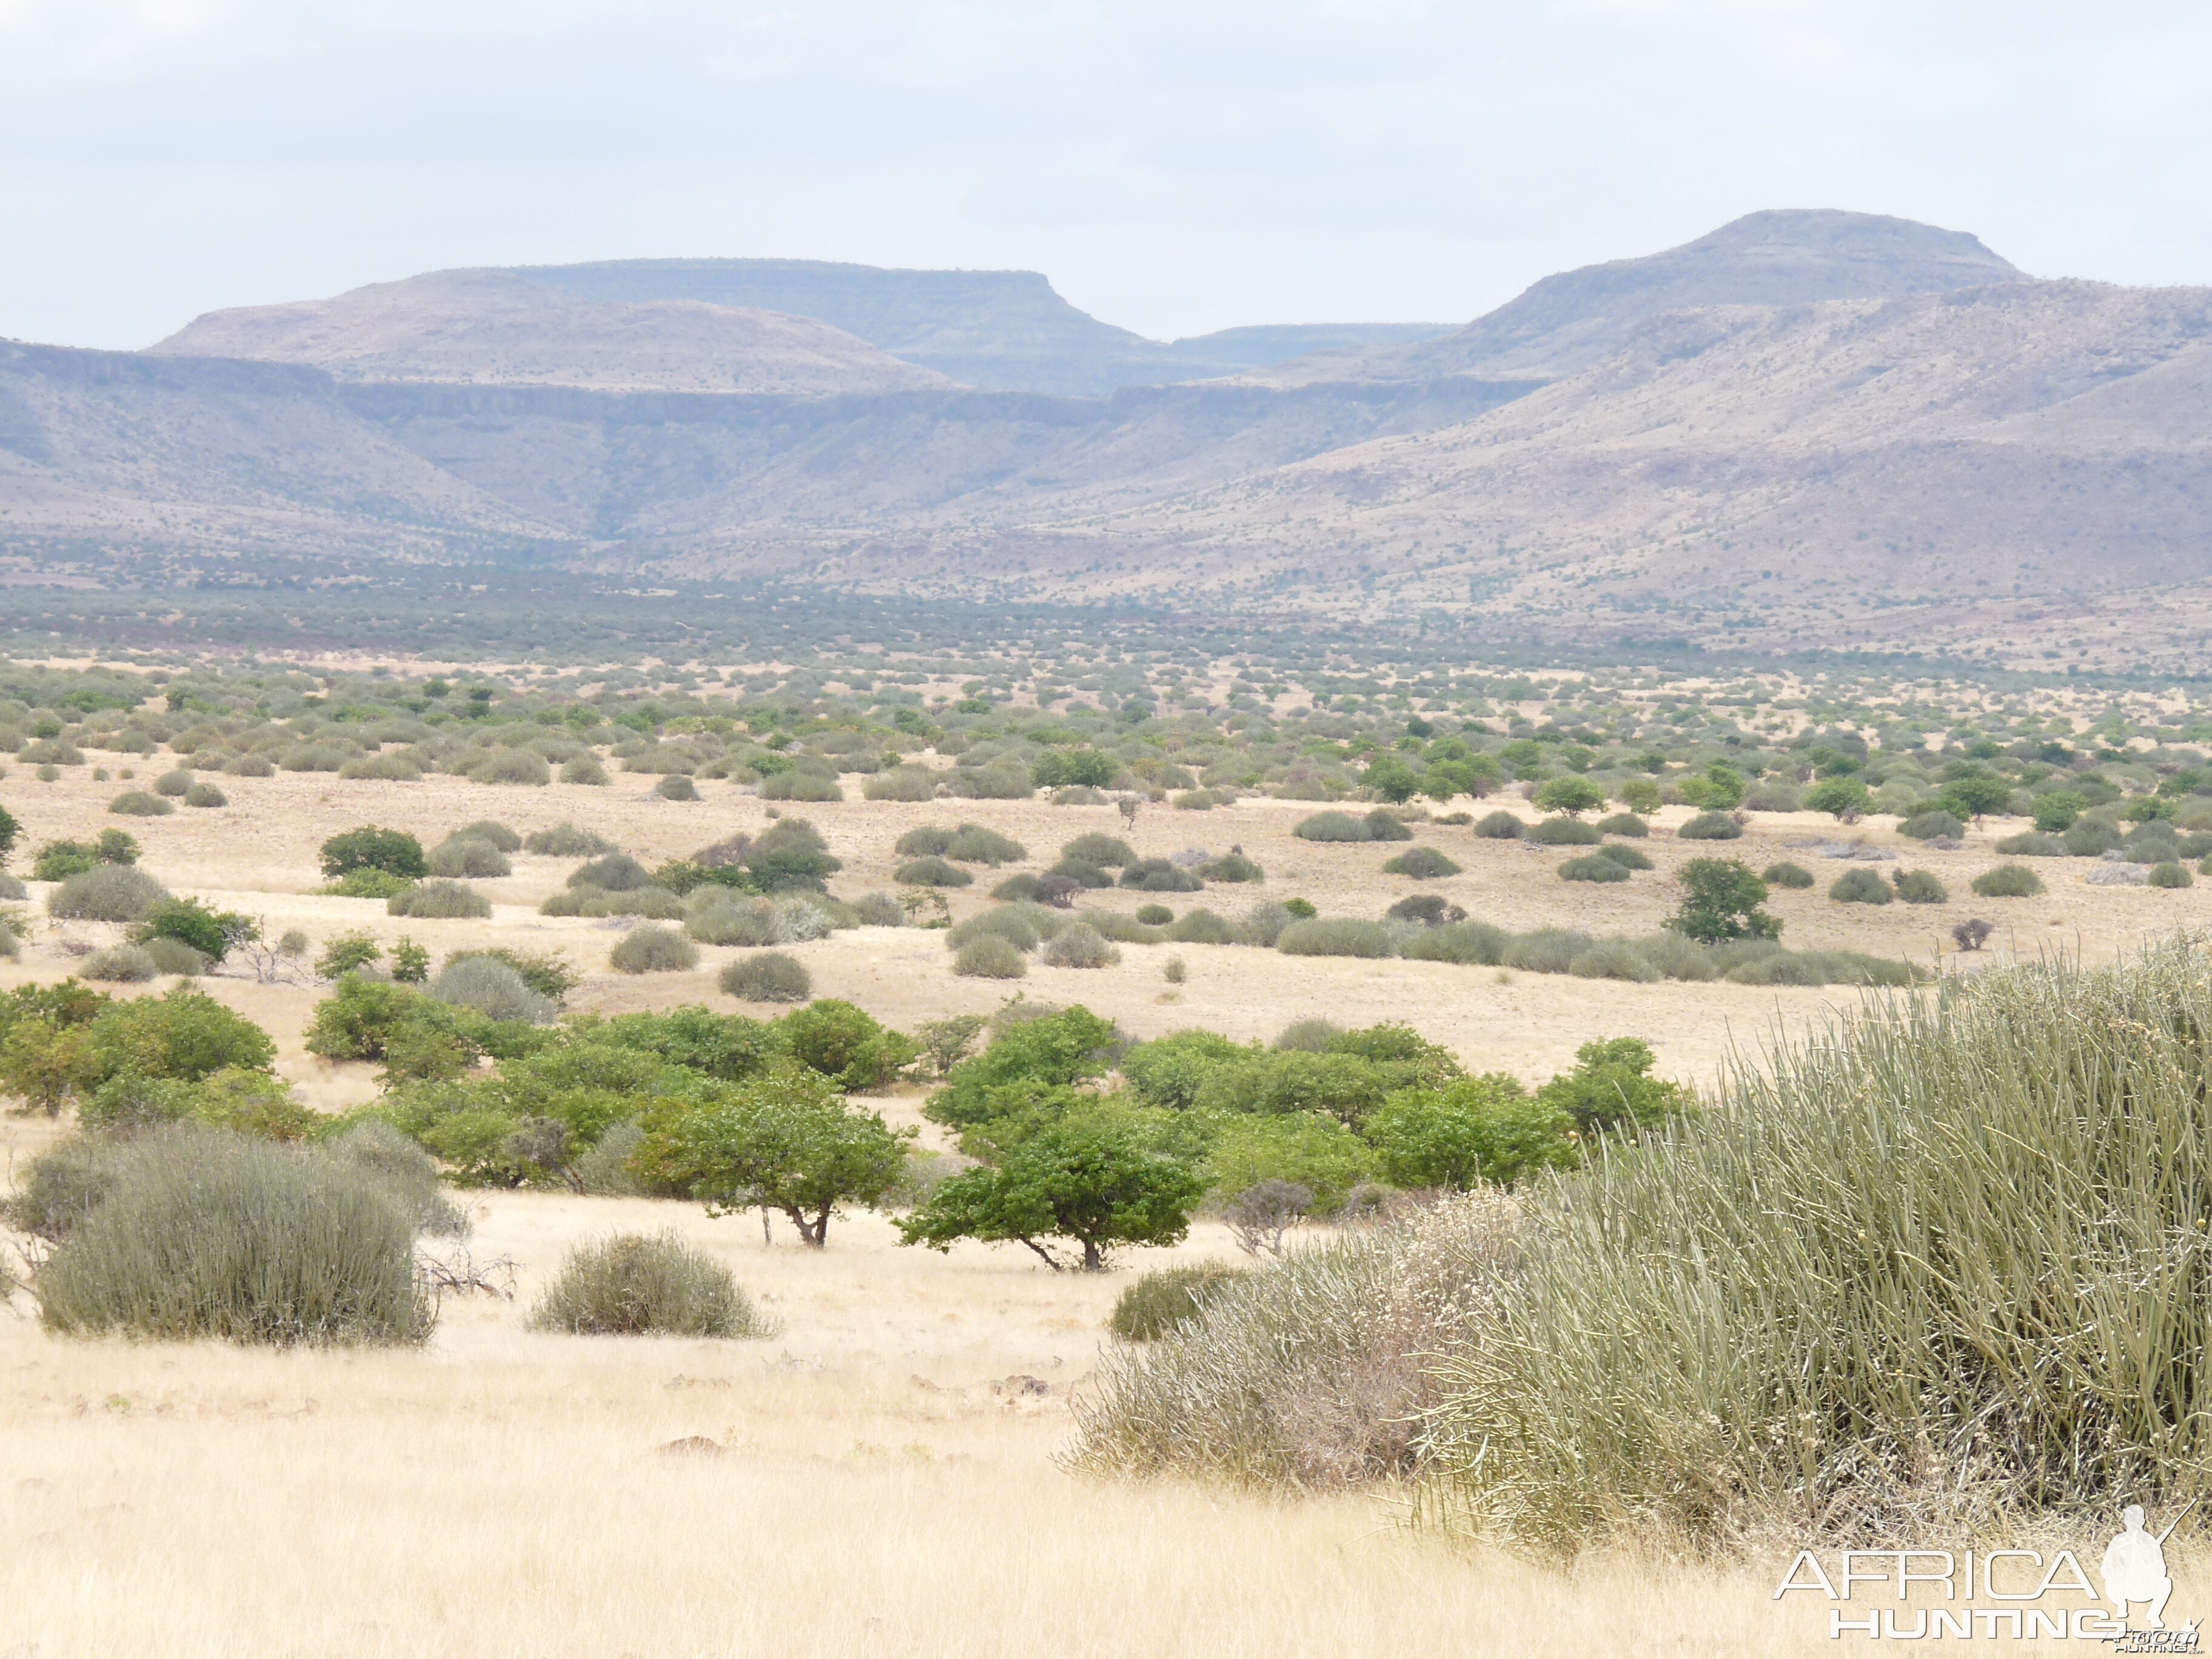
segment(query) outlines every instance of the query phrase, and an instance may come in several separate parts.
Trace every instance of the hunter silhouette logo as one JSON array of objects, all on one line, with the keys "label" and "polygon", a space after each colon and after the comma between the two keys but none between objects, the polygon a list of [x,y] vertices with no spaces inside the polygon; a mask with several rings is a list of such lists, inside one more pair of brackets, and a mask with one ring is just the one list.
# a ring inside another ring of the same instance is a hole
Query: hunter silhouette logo
[{"label": "hunter silhouette logo", "polygon": [[1773,1595],[1778,1601],[1793,1592],[1811,1592],[1838,1605],[1828,1609],[1831,1639],[1853,1635],[1888,1641],[2065,1639],[2103,1640],[2120,1653],[2201,1653],[2197,1621],[2170,1628],[2164,1620],[2173,1588],[2163,1547],[2196,1504],[2194,1500],[2155,1534],[2148,1530],[2145,1508],[2129,1504],[2099,1564],[2102,1595],[2073,1550],[1997,1549],[1986,1551],[1897,1548],[1844,1551],[1833,1576],[1814,1551],[1800,1551]]}]

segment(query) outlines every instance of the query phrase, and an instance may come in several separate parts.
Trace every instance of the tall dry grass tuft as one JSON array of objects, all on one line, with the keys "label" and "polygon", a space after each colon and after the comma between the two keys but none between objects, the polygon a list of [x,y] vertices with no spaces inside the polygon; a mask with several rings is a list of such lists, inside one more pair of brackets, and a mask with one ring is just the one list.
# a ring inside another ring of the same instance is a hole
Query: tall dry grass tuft
[{"label": "tall dry grass tuft", "polygon": [[1538,1194],[1515,1279],[1432,1374],[1443,1395],[1426,1415],[1432,1515],[1559,1554],[1637,1533],[1726,1549],[1784,1536],[1838,1542],[2001,1529],[2200,1493],[2212,1480],[2212,994],[2203,940],[2183,939],[2100,971],[2058,962],[1991,972],[1932,996],[1881,1001],[1732,1079],[1714,1111]]}]

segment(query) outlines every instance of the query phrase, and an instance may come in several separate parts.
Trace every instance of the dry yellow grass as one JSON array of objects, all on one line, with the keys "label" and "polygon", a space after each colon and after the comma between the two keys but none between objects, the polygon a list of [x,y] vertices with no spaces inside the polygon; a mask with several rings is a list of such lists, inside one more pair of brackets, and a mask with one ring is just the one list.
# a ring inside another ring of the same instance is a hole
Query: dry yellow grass
[{"label": "dry yellow grass", "polygon": [[[1720,1571],[1613,1559],[1562,1575],[1407,1533],[1387,1498],[1276,1499],[1180,1486],[1103,1486],[1066,1474],[1052,1462],[1121,1279],[1051,1275],[1018,1246],[904,1251],[879,1217],[845,1218],[821,1255],[684,1206],[503,1193],[477,1196],[476,1256],[519,1261],[518,1299],[449,1302],[437,1339],[422,1353],[277,1355],[221,1347],[58,1342],[42,1334],[22,1297],[0,1321],[0,1484],[16,1525],[0,1565],[0,1659],[234,1656],[989,1656],[1500,1655],[1540,1651],[1743,1656],[1832,1650],[1815,1608],[1770,1601],[1771,1565]],[[563,951],[590,974],[576,1004],[612,1009],[708,1001],[720,951],[694,975],[624,978],[605,968],[612,928],[535,914],[572,861],[519,858],[489,923],[395,921],[376,903],[310,896],[318,842],[364,820],[437,835],[485,815],[526,830],[572,817],[653,860],[765,823],[762,804],[713,784],[696,806],[653,800],[649,777],[618,776],[610,789],[497,790],[441,779],[410,787],[293,775],[223,781],[235,805],[129,824],[169,884],[323,939],[356,926],[448,950],[478,942]],[[1113,970],[1036,970],[1019,988],[1037,999],[1085,1001],[1144,1036],[1193,1024],[1263,1038],[1296,1018],[1410,1018],[1476,1067],[1547,1076],[1593,1035],[1644,1035],[1674,1076],[1709,1079],[1733,1041],[1809,1020],[1839,994],[1725,986],[1630,985],[1412,963],[1326,960],[1189,945],[1127,948]],[[726,1260],[783,1331],[751,1344],[560,1338],[523,1328],[530,1297],[571,1244],[615,1229],[676,1226]],[[2022,949],[2058,940],[2102,957],[2142,932],[2208,914],[2205,893],[2086,889],[2063,864],[2046,899],[1973,906],[1964,882],[1994,859],[1984,847],[1909,858],[1939,872],[1961,900],[1942,909],[1837,908],[1815,893],[1777,895],[1791,943],[1929,957],[1948,921],[1972,910],[2015,921]],[[1653,837],[1659,872],[1600,890],[1557,881],[1559,859],[1442,826],[1421,833],[1468,867],[1431,889],[1501,925],[1643,933],[1674,902],[1665,870],[1705,850],[1769,861],[1821,823],[1800,817],[1718,849]],[[1312,846],[1288,834],[1307,805],[1259,800],[1204,814],[1149,808],[1132,838],[1143,852],[1239,843],[1270,871],[1266,888],[1172,897],[1176,908],[1304,893],[1333,912],[1373,915],[1413,885],[1378,871],[1395,848]],[[993,1006],[1011,988],[952,978],[940,934],[873,928],[799,947],[821,994],[849,997],[896,1024]],[[887,885],[903,828],[969,817],[1006,830],[1046,861],[1074,834],[1120,826],[1114,813],[1026,802],[805,806],[847,865],[841,891]],[[205,986],[276,1033],[283,1071],[326,1109],[369,1097],[368,1068],[316,1061],[299,1043],[318,990],[217,978]],[[117,789],[78,772],[9,793],[29,843],[98,828]],[[0,985],[57,977],[114,931],[41,920],[21,963],[0,967]],[[1232,1254],[1225,1234],[1203,1224],[1181,1251],[1134,1253],[1128,1265]],[[54,1125],[0,1120],[11,1163],[46,1141]],[[1159,969],[1173,952],[1191,971],[1171,1000]],[[2212,1602],[2192,1565],[2176,1605]],[[716,1443],[708,1456],[660,1449],[690,1436]],[[967,915],[996,877],[952,897]],[[1091,902],[1133,910],[1143,897],[1115,891]]]}]

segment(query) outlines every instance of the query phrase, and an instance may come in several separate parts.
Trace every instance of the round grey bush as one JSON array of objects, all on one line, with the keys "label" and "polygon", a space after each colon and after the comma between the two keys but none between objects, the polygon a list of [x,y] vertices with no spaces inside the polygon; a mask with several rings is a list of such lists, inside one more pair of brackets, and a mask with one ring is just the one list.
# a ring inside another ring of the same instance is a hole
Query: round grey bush
[{"label": "round grey bush", "polygon": [[744,1001],[768,1003],[795,1003],[808,1000],[811,992],[811,976],[803,963],[786,952],[765,951],[738,957],[724,966],[718,979],[720,989],[726,994]]},{"label": "round grey bush", "polygon": [[592,860],[582,865],[568,877],[566,884],[571,888],[592,887],[611,892],[629,890],[652,884],[651,874],[640,861],[624,854],[613,853]]},{"label": "round grey bush", "polygon": [[1415,879],[1436,879],[1460,873],[1462,867],[1443,853],[1425,846],[1416,846],[1386,861],[1382,867],[1384,872],[1402,875]]},{"label": "round grey bush", "polygon": [[1730,982],[1756,986],[1819,987],[1826,981],[1816,965],[1798,956],[1779,953],[1733,967],[1724,976]]},{"label": "round grey bush", "polygon": [[1762,873],[1761,878],[1771,886],[1796,890],[1808,889],[1815,884],[1812,873],[1795,863],[1784,861],[1771,865]]},{"label": "round grey bush", "polygon": [[1601,847],[1595,855],[1610,860],[1630,871],[1649,871],[1656,867],[1650,857],[1640,849],[1620,843],[1609,843]]},{"label": "round grey bush", "polygon": [[958,949],[951,970],[956,975],[1005,980],[1022,977],[1027,974],[1027,960],[1021,950],[1002,936],[987,933],[974,937]]},{"label": "round grey bush", "polygon": [[698,948],[679,933],[649,923],[632,930],[610,951],[610,965],[623,973],[633,975],[691,970],[698,965]]},{"label": "round grey bush", "polygon": [[534,787],[546,787],[551,781],[551,771],[543,755],[528,749],[505,749],[471,769],[474,780],[485,784]]},{"label": "round grey bush", "polygon": [[1649,827],[1641,817],[1633,813],[1621,812],[1599,820],[1595,826],[1601,834],[1631,839],[1642,839],[1649,836]]},{"label": "round grey bush", "polygon": [[951,844],[955,832],[939,825],[924,825],[915,826],[902,834],[895,844],[894,852],[908,858],[943,854]]},{"label": "round grey bush", "polygon": [[1313,1053],[1327,1053],[1336,1040],[1344,1035],[1343,1028],[1325,1018],[1316,1017],[1296,1021],[1285,1028],[1273,1041],[1273,1046],[1276,1050]]},{"label": "round grey bush", "polygon": [[986,827],[964,823],[957,830],[942,852],[946,858],[961,862],[982,864],[992,867],[1027,858],[1027,849],[1018,842]]},{"label": "round grey bush", "polygon": [[1899,872],[1893,883],[1899,898],[1908,904],[1941,904],[1948,902],[1948,889],[1937,877],[1927,871]]},{"label": "round grey bush", "polygon": [[[522,848],[533,855],[563,857],[592,857],[617,852],[615,845],[597,834],[565,821],[554,828],[533,832],[523,841]],[[514,848],[502,849],[512,852]]]},{"label": "round grey bush", "polygon": [[267,757],[258,754],[245,754],[232,757],[223,763],[222,771],[226,775],[264,778],[274,775],[275,767]]},{"label": "round grey bush", "polygon": [[868,778],[863,785],[864,798],[872,800],[917,801],[931,799],[936,793],[937,780],[926,768],[898,767],[879,773]]},{"label": "round grey bush", "polygon": [[166,889],[151,875],[135,866],[102,865],[69,877],[48,896],[47,908],[51,915],[68,919],[124,922],[140,921],[155,905],[170,897]]},{"label": "round grey bush", "polygon": [[1605,884],[1624,882],[1629,879],[1630,870],[1619,862],[1601,855],[1595,854],[1569,860],[1560,866],[1559,873],[1563,881]]},{"label": "round grey bush", "polygon": [[1696,840],[1723,840],[1741,838],[1742,828],[1728,813],[1709,811],[1698,814],[1681,826],[1677,834],[1680,838]]},{"label": "round grey bush", "polygon": [[434,877],[486,878],[507,876],[513,871],[509,859],[496,846],[473,837],[449,839],[430,850],[426,860],[428,873]]},{"label": "round grey bush", "polygon": [[223,791],[211,783],[198,781],[192,784],[185,793],[183,803],[189,807],[208,809],[225,807],[228,805],[228,799]]},{"label": "round grey bush", "polygon": [[1939,808],[1915,814],[1905,818],[1899,826],[1899,834],[1916,840],[1956,839],[1963,835],[1964,826],[1959,818],[1948,811]]},{"label": "round grey bush", "polygon": [[870,892],[862,895],[852,902],[854,920],[857,926],[896,927],[908,926],[908,919],[903,908],[893,896],[881,892]]},{"label": "round grey bush", "polygon": [[425,989],[432,998],[452,1006],[469,1007],[496,1020],[518,1020],[534,1024],[550,1024],[557,1014],[553,1001],[532,989],[513,966],[493,957],[465,957],[449,963]]},{"label": "round grey bush", "polygon": [[194,781],[193,773],[185,769],[173,769],[160,775],[154,782],[155,792],[165,797],[181,797],[187,793]]},{"label": "round grey bush", "polygon": [[726,1267],[684,1242],[672,1231],[656,1237],[625,1234],[573,1249],[532,1312],[529,1323],[533,1329],[595,1335],[660,1334],[730,1339],[762,1336],[769,1333]]},{"label": "round grey bush", "polygon": [[946,947],[957,951],[976,938],[997,936],[1023,952],[1034,950],[1048,931],[1039,927],[1030,913],[1036,908],[1009,904],[988,910],[965,921],[946,933]]},{"label": "round grey bush", "polygon": [[349,760],[339,769],[338,777],[345,781],[384,781],[413,782],[421,781],[425,767],[413,756],[402,751],[357,757]]},{"label": "round grey bush", "polygon": [[94,951],[84,958],[81,971],[86,979],[110,982],[144,982],[156,978],[161,971],[155,959],[143,947],[126,944]]},{"label": "round grey bush", "polygon": [[22,948],[22,943],[14,932],[3,924],[0,924],[0,957],[13,961],[20,958]]},{"label": "round grey bush", "polygon": [[1396,954],[1396,938],[1391,928],[1382,923],[1352,919],[1319,918],[1292,922],[1279,933],[1275,948],[1284,954],[1378,958]]},{"label": "round grey bush", "polygon": [[1975,878],[1972,884],[1973,892],[1983,897],[2005,896],[2020,897],[2038,896],[2044,891],[2044,883],[2033,871],[2023,866],[2009,864],[1996,866]]},{"label": "round grey bush", "polygon": [[726,888],[709,887],[695,890],[686,910],[685,933],[699,943],[715,945],[763,946],[778,942],[777,918],[775,905],[763,899],[750,897]]},{"label": "round grey bush", "polygon": [[690,777],[672,773],[663,775],[653,787],[653,793],[660,799],[680,802],[696,801],[702,798]]},{"label": "round grey bush", "polygon": [[522,837],[510,827],[495,820],[480,819],[465,825],[451,832],[446,839],[449,841],[471,840],[486,843],[503,853],[510,854],[521,850],[524,844]]},{"label": "round grey bush", "polygon": [[593,787],[605,787],[608,782],[608,775],[603,765],[592,756],[586,754],[573,758],[562,766],[559,775],[560,781],[565,784]]},{"label": "round grey bush", "polygon": [[1473,832],[1479,837],[1488,839],[1519,839],[1524,835],[1526,827],[1519,817],[1511,812],[1501,809],[1492,811],[1475,823]]},{"label": "round grey bush", "polygon": [[1209,909],[1201,907],[1192,909],[1170,925],[1167,931],[1169,939],[1177,943],[1225,945],[1237,942],[1237,932],[1228,921]]},{"label": "round grey bush", "polygon": [[168,801],[158,795],[145,791],[133,790],[118,796],[110,802],[109,812],[128,816],[148,817],[165,816],[173,813],[174,809]]},{"label": "round grey bush", "polygon": [[2194,878],[2187,867],[2179,860],[2169,860],[2154,865],[2148,872],[2146,880],[2148,886],[2164,889],[2179,889],[2193,885]]},{"label": "round grey bush", "polygon": [[1060,931],[1042,946],[1040,959],[1049,966],[1079,969],[1101,969],[1119,963],[1121,952],[1086,924],[1077,923]]},{"label": "round grey bush", "polygon": [[1662,977],[1660,970],[1632,946],[1620,943],[1602,943],[1578,954],[1569,963],[1567,972],[1575,977],[1644,982],[1654,982]]},{"label": "round grey bush", "polygon": [[194,977],[204,973],[208,966],[208,958],[188,944],[173,938],[157,937],[147,941],[142,948],[160,974]]},{"label": "round grey bush", "polygon": [[1365,842],[1373,838],[1366,821],[1340,811],[1325,811],[1304,818],[1293,830],[1294,836],[1309,841],[1344,842]]},{"label": "round grey bush", "polygon": [[1862,867],[1850,870],[1831,884],[1828,892],[1829,899],[1840,903],[1862,903],[1885,905],[1892,902],[1893,896],[1890,885],[1872,870]]},{"label": "round grey bush", "polygon": [[21,880],[3,870],[0,870],[0,900],[21,901],[27,897],[27,890]]},{"label": "round grey bush", "polygon": [[1525,971],[1542,973],[1566,973],[1575,959],[1595,946],[1596,942],[1589,936],[1574,930],[1542,928],[1515,939],[1504,952],[1504,965]]},{"label": "round grey bush", "polygon": [[459,882],[441,879],[427,881],[386,901],[388,915],[428,919],[483,919],[492,915],[489,899]]},{"label": "round grey bush", "polygon": [[973,884],[973,874],[941,857],[931,855],[912,860],[895,871],[894,879],[902,884],[945,888],[963,887]]},{"label": "round grey bush", "polygon": [[763,779],[757,793],[762,799],[819,803],[843,800],[843,789],[834,777],[807,772],[793,771],[771,775]]},{"label": "round grey bush", "polygon": [[202,1133],[147,1135],[122,1159],[111,1192],[56,1249],[40,1274],[40,1318],[48,1329],[64,1335],[121,1333],[151,1340],[215,1338],[277,1346],[417,1343],[428,1336],[435,1310],[415,1278],[412,1253],[415,1223],[379,1184],[335,1161],[230,1135]]},{"label": "round grey bush", "polygon": [[1524,839],[1540,845],[1595,845],[1603,838],[1595,826],[1570,817],[1559,816],[1544,819],[1527,829]]}]

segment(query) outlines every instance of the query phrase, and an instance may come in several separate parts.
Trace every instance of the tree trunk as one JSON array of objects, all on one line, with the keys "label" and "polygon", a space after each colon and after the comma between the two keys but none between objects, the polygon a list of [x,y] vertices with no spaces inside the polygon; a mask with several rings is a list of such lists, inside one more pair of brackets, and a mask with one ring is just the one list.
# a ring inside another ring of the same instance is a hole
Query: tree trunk
[{"label": "tree trunk", "polygon": [[1104,1267],[1104,1259],[1103,1251],[1097,1243],[1086,1238],[1084,1242],[1083,1270],[1087,1273],[1103,1272]]},{"label": "tree trunk", "polygon": [[1046,1248],[1032,1238],[1023,1237],[1018,1240],[1039,1256],[1055,1273],[1063,1270],[1062,1265]]}]

